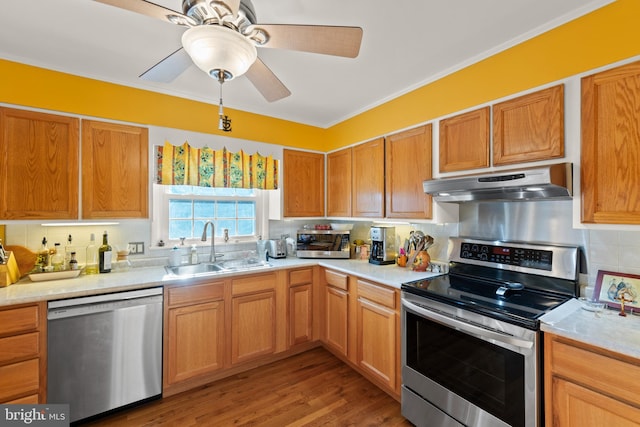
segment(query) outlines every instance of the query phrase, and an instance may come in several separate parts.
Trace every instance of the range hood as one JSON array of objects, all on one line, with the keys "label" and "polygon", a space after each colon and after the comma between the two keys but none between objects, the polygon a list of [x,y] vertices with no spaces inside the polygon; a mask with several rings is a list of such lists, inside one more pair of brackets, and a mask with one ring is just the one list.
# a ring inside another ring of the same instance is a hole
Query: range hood
[{"label": "range hood", "polygon": [[559,163],[515,170],[507,170],[496,172],[428,180],[423,182],[424,192],[433,196],[434,201],[460,203],[467,202],[502,201],[518,201],[571,199],[573,193],[572,170],[572,163]]}]

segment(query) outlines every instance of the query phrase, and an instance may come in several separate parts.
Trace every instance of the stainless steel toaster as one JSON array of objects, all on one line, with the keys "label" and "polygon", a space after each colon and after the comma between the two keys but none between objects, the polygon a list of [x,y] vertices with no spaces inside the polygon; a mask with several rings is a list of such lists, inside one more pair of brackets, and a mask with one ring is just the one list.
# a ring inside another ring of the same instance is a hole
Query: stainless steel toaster
[{"label": "stainless steel toaster", "polygon": [[267,254],[268,252],[268,257],[273,258],[285,258],[287,255],[286,246],[286,242],[283,238],[279,240],[273,239],[267,241],[266,248]]}]

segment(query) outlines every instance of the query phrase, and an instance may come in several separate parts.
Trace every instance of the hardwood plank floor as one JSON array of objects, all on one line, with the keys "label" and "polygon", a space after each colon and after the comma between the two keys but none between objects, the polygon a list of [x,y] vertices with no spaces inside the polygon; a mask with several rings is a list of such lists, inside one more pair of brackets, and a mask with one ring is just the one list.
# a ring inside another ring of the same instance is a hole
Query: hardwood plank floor
[{"label": "hardwood plank floor", "polygon": [[399,403],[324,349],[317,348],[290,358],[223,379],[210,385],[155,401],[84,424],[91,427],[110,426],[140,427],[145,426],[272,426],[276,427],[321,426],[412,426],[401,416]]}]

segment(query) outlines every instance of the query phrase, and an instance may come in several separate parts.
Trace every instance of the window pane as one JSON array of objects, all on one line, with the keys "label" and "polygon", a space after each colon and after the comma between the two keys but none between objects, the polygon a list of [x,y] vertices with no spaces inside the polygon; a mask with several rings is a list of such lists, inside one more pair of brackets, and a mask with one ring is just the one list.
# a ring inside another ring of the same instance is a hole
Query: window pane
[{"label": "window pane", "polygon": [[218,236],[222,236],[223,234],[223,229],[226,228],[229,230],[229,235],[232,236],[237,235],[236,232],[236,221],[233,219],[227,219],[223,220],[218,220],[216,223],[216,232]]},{"label": "window pane", "polygon": [[192,224],[191,220],[169,220],[169,239],[178,239],[182,237],[190,238],[193,237],[192,230]]},{"label": "window pane", "polygon": [[245,236],[254,235],[255,233],[255,220],[238,220],[237,225],[238,223],[238,233],[237,235],[241,236]]},{"label": "window pane", "polygon": [[253,202],[238,202],[238,217],[241,218],[254,218],[256,217],[255,210],[255,203]]},{"label": "window pane", "polygon": [[192,202],[189,200],[169,200],[169,218],[191,218],[192,214]]},{"label": "window pane", "polygon": [[[208,221],[206,220],[197,220],[197,219],[193,221],[194,223],[194,237],[201,237],[203,232],[204,226],[204,224]],[[209,229],[207,231],[207,238],[209,238],[211,234],[211,230],[209,225]]]},{"label": "window pane", "polygon": [[223,201],[219,201],[217,204],[217,218],[236,218],[236,201],[229,202]]},{"label": "window pane", "polygon": [[216,188],[216,195],[221,196],[232,196],[236,195],[236,189],[232,188]]},{"label": "window pane", "polygon": [[214,211],[215,206],[215,202],[211,201],[201,200],[195,200],[194,203],[194,218],[204,218],[213,219],[215,214]]}]

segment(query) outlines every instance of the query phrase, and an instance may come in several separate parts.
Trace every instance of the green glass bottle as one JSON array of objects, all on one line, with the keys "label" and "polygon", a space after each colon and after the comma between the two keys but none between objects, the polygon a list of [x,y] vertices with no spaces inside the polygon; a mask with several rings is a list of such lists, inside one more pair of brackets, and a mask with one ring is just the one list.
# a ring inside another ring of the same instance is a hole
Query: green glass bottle
[{"label": "green glass bottle", "polygon": [[102,244],[99,248],[99,273],[108,273],[111,271],[112,253],[112,249],[108,242],[107,232],[104,231]]}]

